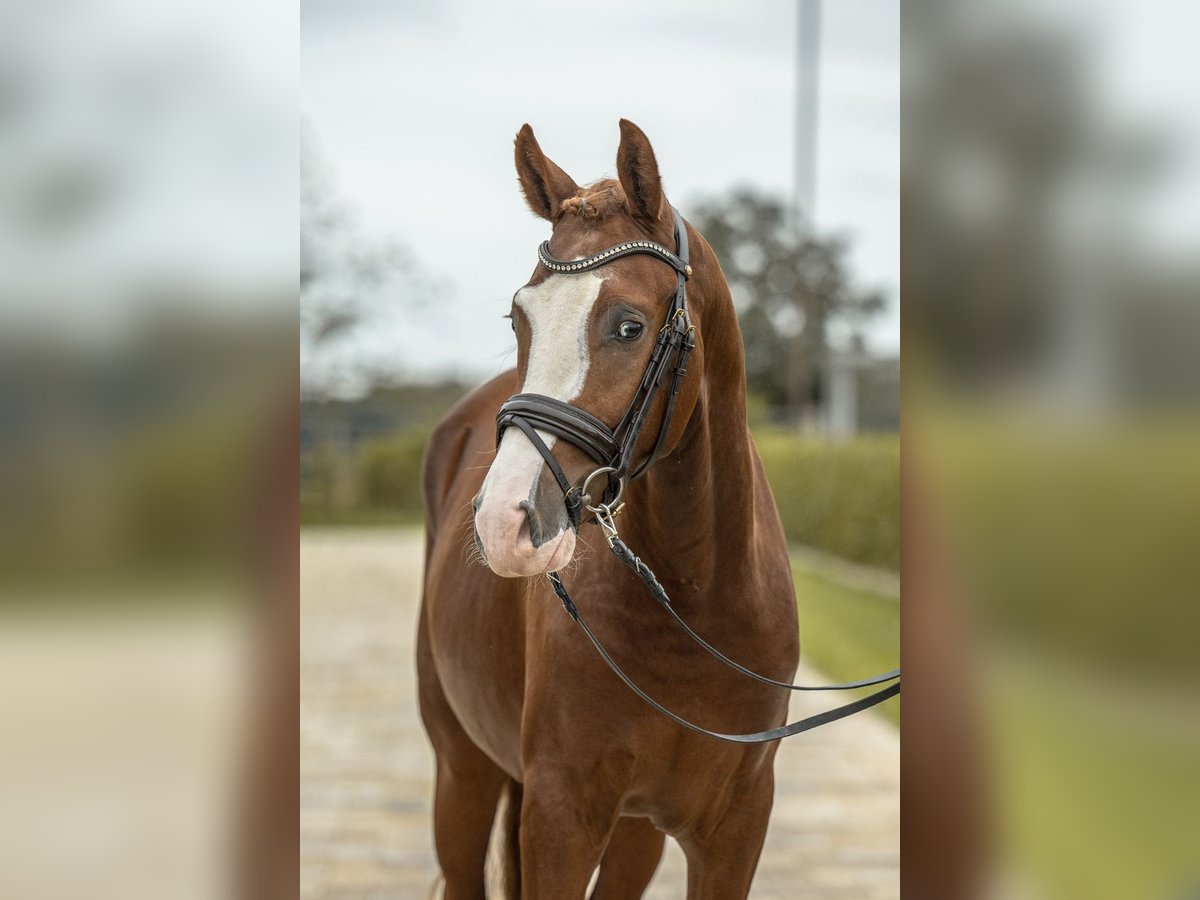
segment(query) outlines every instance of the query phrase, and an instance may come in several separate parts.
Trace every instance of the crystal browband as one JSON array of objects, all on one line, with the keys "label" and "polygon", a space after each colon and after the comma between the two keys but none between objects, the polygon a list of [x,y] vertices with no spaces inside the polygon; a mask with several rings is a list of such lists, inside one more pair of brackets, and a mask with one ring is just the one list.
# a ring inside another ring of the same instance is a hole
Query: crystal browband
[{"label": "crystal browband", "polygon": [[588,271],[621,257],[637,254],[645,254],[654,256],[666,262],[686,279],[692,274],[691,267],[680,257],[663,246],[651,241],[629,241],[615,245],[591,256],[577,260],[563,260],[551,255],[549,248],[549,241],[545,241],[538,248],[539,260],[544,266],[554,272],[571,273]]}]

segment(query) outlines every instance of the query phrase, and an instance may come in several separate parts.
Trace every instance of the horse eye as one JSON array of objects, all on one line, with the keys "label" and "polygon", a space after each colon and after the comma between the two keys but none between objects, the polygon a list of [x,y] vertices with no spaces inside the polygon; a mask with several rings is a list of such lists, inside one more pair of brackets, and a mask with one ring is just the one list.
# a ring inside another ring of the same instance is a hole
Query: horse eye
[{"label": "horse eye", "polygon": [[623,340],[630,341],[634,340],[641,335],[643,328],[643,324],[633,320],[626,320],[619,324],[616,331],[618,337]]}]

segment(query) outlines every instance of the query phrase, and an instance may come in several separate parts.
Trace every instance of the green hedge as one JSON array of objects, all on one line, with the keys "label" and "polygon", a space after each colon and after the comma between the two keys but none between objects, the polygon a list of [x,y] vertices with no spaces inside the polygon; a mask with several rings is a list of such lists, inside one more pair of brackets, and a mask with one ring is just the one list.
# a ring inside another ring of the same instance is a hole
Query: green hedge
[{"label": "green hedge", "polygon": [[428,436],[423,433],[407,433],[391,438],[366,441],[359,449],[357,467],[361,504],[372,510],[389,509],[420,517],[422,509],[421,484],[421,463]]},{"label": "green hedge", "polygon": [[854,561],[895,570],[899,569],[899,470],[900,442],[897,435],[864,436],[838,442],[775,430],[756,432],[755,437],[789,540],[815,547]]},{"label": "green hedge", "polygon": [[428,435],[423,432],[407,432],[392,437],[365,441],[353,452],[340,452],[329,446],[319,447],[301,455],[301,523],[307,525],[418,523],[422,520],[421,462]]}]

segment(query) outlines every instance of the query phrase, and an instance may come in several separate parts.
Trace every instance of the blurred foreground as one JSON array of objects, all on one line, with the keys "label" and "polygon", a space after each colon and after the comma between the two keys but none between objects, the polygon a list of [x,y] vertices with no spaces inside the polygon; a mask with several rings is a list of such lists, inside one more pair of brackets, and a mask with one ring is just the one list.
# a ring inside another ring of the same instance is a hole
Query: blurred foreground
[{"label": "blurred foreground", "polygon": [[100,900],[171,898],[203,900],[230,895],[235,821],[240,810],[246,706],[245,682],[252,671],[244,621],[227,608],[195,608],[187,611],[106,613],[100,617],[6,617],[0,627],[0,721],[5,722],[0,765],[0,893],[9,898],[94,898]]},{"label": "blurred foreground", "polygon": [[1194,97],[1200,66],[1193,44],[1200,14],[1194,5],[1176,2],[1039,3],[921,2],[905,4],[904,265],[905,352],[904,559],[905,888],[914,895],[1111,898],[1195,896],[1200,884],[1200,660],[1194,645],[1200,630],[1200,479],[1200,115]]},{"label": "blurred foreground", "polygon": [[297,383],[297,193],[295,12],[285,4],[56,0],[0,6],[0,722],[0,896],[25,900],[87,897],[120,900],[295,896],[295,642],[295,447]]}]

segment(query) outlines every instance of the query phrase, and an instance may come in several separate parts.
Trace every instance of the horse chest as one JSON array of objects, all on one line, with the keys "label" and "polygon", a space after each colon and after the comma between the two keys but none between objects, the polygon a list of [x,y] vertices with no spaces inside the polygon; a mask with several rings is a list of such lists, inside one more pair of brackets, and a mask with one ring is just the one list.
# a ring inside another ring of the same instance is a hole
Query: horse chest
[{"label": "horse chest", "polygon": [[499,580],[482,570],[469,570],[428,598],[428,622],[432,653],[440,687],[459,724],[477,746],[514,777],[519,773],[519,727],[524,693],[523,630],[515,582],[502,581],[499,592],[491,583]]}]

